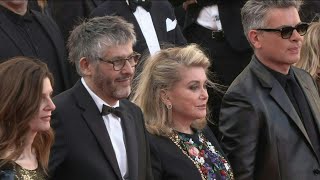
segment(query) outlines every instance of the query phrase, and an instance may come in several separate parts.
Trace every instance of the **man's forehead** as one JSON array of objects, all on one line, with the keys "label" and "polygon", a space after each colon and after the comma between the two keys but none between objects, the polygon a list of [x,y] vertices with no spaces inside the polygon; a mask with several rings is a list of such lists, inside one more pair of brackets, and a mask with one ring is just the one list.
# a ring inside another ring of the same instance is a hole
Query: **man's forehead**
[{"label": "man's forehead", "polygon": [[131,43],[131,45],[129,44],[125,44],[127,45],[119,45],[110,47],[106,47],[103,51],[103,55],[106,57],[126,57],[130,56],[133,52],[133,48]]}]

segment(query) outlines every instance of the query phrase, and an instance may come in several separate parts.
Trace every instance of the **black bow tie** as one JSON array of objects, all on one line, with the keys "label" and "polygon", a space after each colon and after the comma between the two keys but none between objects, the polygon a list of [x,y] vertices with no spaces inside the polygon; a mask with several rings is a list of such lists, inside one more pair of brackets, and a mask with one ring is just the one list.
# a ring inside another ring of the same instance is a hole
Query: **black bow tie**
[{"label": "black bow tie", "polygon": [[121,118],[122,116],[122,114],[119,107],[114,108],[106,105],[103,105],[102,111],[101,114],[102,116],[110,114],[110,113],[115,115]]},{"label": "black bow tie", "polygon": [[133,13],[134,11],[135,13],[137,6],[142,6],[146,11],[150,12],[151,6],[152,4],[150,0],[130,0],[128,1],[129,5],[129,6]]}]

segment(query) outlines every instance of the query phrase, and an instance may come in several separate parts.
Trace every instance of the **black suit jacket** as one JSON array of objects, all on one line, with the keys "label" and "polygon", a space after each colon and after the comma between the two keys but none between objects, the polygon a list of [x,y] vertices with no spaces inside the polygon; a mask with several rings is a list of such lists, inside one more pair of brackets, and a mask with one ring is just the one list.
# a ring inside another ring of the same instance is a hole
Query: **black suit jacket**
[{"label": "black suit jacket", "polygon": [[[0,12],[0,39],[1,43],[0,48],[0,61],[4,59],[10,58],[16,56],[27,56],[34,53],[32,51],[26,43],[26,42],[20,39],[18,35],[18,31],[10,20],[4,14]],[[65,89],[71,88],[72,84],[70,77],[71,68],[68,63],[66,59],[65,53],[64,42],[61,36],[60,31],[58,27],[52,19],[44,15],[37,11],[31,10],[32,15],[33,15],[43,28],[52,42],[56,52],[58,56],[57,63],[61,72],[63,79],[63,85]]]},{"label": "black suit jacket", "polygon": [[[51,152],[49,166],[49,171],[52,179],[62,180],[79,179],[84,180],[88,179],[101,180],[122,180],[120,171],[117,162],[114,150],[102,117],[95,103],[81,82],[82,81],[78,81],[73,88],[62,93],[54,98],[54,102],[57,108],[53,114],[52,126],[55,132],[56,139]],[[121,120],[124,134],[127,153],[129,174],[130,180],[152,180],[149,152],[149,146],[147,141],[143,117],[141,110],[135,105],[127,100],[121,100],[120,104],[123,114]]]},{"label": "black suit jacket", "polygon": [[[231,163],[237,180],[318,180],[320,177],[320,164],[303,124],[300,118],[285,91],[280,84],[268,70],[254,57],[249,64],[230,86],[223,99],[220,116],[220,129],[223,134],[221,147],[227,155]],[[309,74],[303,70],[293,67],[292,69],[308,102],[318,130],[320,132],[320,100],[315,83]]]},{"label": "black suit jacket", "polygon": [[[152,4],[151,8],[150,13],[153,23],[160,45],[164,43],[168,43],[180,45],[186,44],[186,40],[183,36],[179,26],[177,24],[176,28],[168,32],[167,33],[166,26],[166,19],[168,18],[174,21],[176,18],[174,14],[174,11],[170,3],[166,0],[152,0]],[[149,52],[146,42],[138,23],[133,13],[127,4],[125,0],[111,1],[107,1],[102,4],[98,7],[92,11],[91,17],[109,15],[115,15],[123,17],[126,20],[134,25],[137,38],[137,42],[135,46],[134,45],[134,50],[140,53]]]},{"label": "black suit jacket", "polygon": [[[241,9],[245,2],[244,0],[229,1],[223,0],[217,0],[216,4],[217,3],[219,14],[220,19],[224,33],[224,35],[227,41],[232,48],[237,51],[247,51],[251,48],[244,34],[242,25],[241,14]],[[210,0],[197,0],[198,3],[189,5],[186,14],[183,30],[184,32],[188,30],[188,27],[195,23],[197,19],[199,14],[203,7],[214,4],[214,1]]]},{"label": "black suit jacket", "polygon": [[51,11],[53,17],[57,23],[61,30],[65,41],[67,40],[69,36],[69,32],[78,24],[84,19],[89,17],[91,11],[95,8],[100,4],[106,0],[58,0],[54,0],[50,2],[49,7]]}]

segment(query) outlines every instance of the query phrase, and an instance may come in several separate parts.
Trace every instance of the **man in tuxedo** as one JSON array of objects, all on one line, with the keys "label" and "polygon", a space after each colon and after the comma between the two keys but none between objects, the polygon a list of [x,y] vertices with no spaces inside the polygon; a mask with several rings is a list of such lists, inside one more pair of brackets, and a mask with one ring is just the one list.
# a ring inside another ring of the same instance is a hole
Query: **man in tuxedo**
[{"label": "man in tuxedo", "polygon": [[22,56],[35,57],[40,59],[48,65],[48,67],[53,74],[55,82],[54,85],[54,95],[55,95],[71,87],[72,86],[71,77],[71,69],[65,57],[65,48],[63,40],[58,27],[50,17],[37,11],[29,9],[27,0],[0,0],[0,62],[2,62],[9,58],[16,56]]},{"label": "man in tuxedo", "polygon": [[68,44],[70,61],[74,63],[81,78],[72,88],[55,97],[54,102],[57,108],[53,115],[52,126],[55,131],[56,139],[51,152],[49,166],[50,178],[61,180],[79,179],[83,180],[96,179],[120,180],[124,179],[137,180],[152,180],[148,143],[146,138],[146,134],[142,112],[138,107],[126,99],[131,91],[131,83],[135,68],[139,58],[139,54],[133,51],[132,47],[136,41],[133,25],[116,16],[107,16],[90,19],[75,27],[69,38]]},{"label": "man in tuxedo", "polygon": [[242,9],[242,20],[245,33],[254,50],[254,56],[249,64],[232,83],[223,98],[220,116],[220,130],[222,134],[221,145],[232,165],[236,180],[303,180],[301,179],[316,180],[320,178],[320,134],[320,100],[315,83],[309,74],[303,70],[291,66],[300,59],[300,51],[303,38],[308,28],[308,24],[301,22],[298,12],[301,2],[289,0],[272,0],[268,1],[254,0],[248,0]]},{"label": "man in tuxedo", "polygon": [[186,40],[183,36],[179,26],[177,24],[176,18],[174,14],[174,11],[170,3],[166,0],[120,0],[116,1],[107,1],[103,3],[92,11],[91,17],[109,15],[115,15],[123,17],[126,20],[134,25],[137,36],[137,42],[135,46],[134,45],[134,50],[142,54],[153,54],[159,50],[163,44],[170,43],[168,44],[182,45],[186,44]]},{"label": "man in tuxedo", "polygon": [[216,74],[220,83],[226,85],[230,85],[235,78],[244,68],[249,62],[252,54],[252,50],[246,38],[245,38],[241,22],[240,10],[246,0],[229,1],[221,0],[185,0],[181,8],[185,9],[185,16],[183,26],[183,33],[189,43],[196,43],[203,47],[209,55],[212,61],[211,71]]}]

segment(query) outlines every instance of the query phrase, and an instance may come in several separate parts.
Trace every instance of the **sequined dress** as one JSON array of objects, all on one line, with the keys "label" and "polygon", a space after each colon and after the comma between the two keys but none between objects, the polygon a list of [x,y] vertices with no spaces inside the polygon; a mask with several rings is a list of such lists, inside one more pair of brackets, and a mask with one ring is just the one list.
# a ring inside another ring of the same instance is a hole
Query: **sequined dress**
[{"label": "sequined dress", "polygon": [[9,180],[45,180],[46,178],[46,176],[44,172],[39,168],[32,170],[25,169],[16,163],[14,162],[10,162],[1,167],[0,172],[0,180],[4,180],[2,179]]}]

